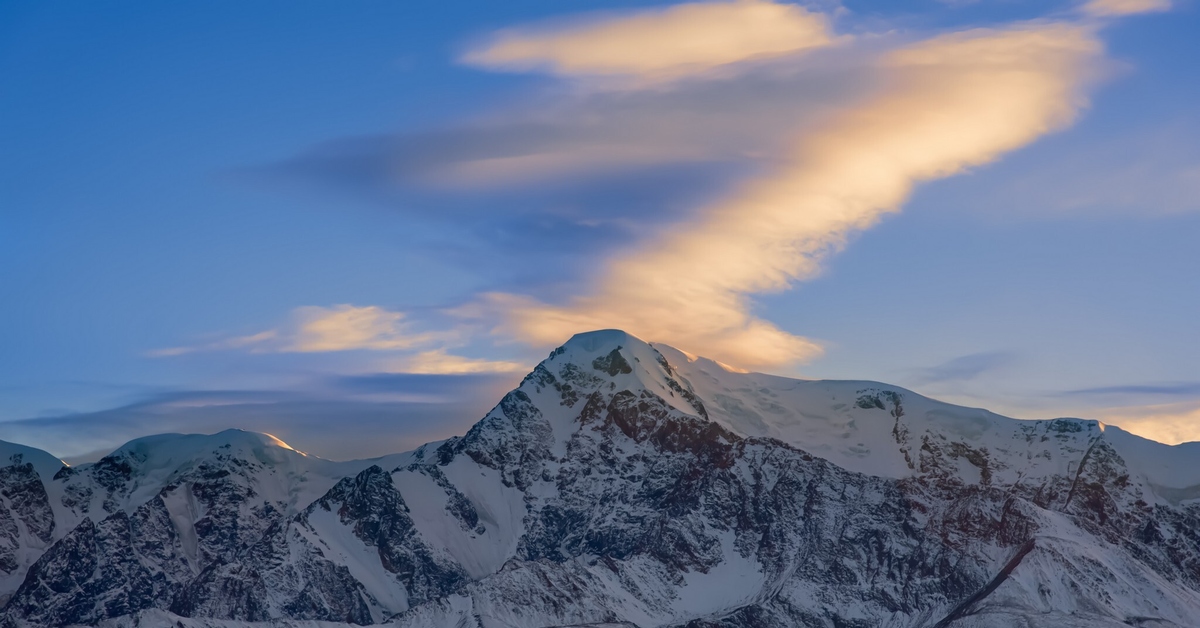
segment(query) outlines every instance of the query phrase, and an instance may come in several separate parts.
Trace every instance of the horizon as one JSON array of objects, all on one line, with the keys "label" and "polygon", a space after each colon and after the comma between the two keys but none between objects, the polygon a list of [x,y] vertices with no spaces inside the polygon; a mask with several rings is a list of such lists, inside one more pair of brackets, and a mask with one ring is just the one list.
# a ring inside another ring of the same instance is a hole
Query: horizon
[{"label": "horizon", "polygon": [[552,348],[575,332],[610,327],[749,370],[793,378],[874,381],[1014,418],[1082,417],[1166,444],[1200,441],[1200,292],[1196,287],[1200,223],[1200,96],[1200,15],[1194,2],[1158,0],[1055,2],[583,2],[565,5],[530,0],[506,5],[303,6],[217,2],[203,8],[142,2],[115,8],[80,2],[6,4],[0,11],[0,68],[8,79],[1,102],[0,257],[0,438],[79,461],[158,432],[215,433],[230,428],[273,434],[301,450],[332,459],[371,458],[464,432]]},{"label": "horizon", "polygon": [[[69,466],[93,463],[134,443],[147,440],[158,440],[162,437],[215,437],[232,432],[265,436],[277,445],[300,454],[337,462],[347,462],[357,460],[368,460],[409,453],[428,445],[464,435],[468,429],[484,419],[486,410],[465,424],[465,428],[442,439],[421,443],[408,449],[382,452],[376,455],[353,458],[340,458],[323,456],[316,452],[296,448],[284,440],[269,432],[238,427],[230,427],[212,432],[166,432],[141,435],[110,449],[101,449],[70,457],[60,457],[49,451],[45,451]],[[709,361],[726,372],[738,374],[764,374],[744,370],[661,343],[644,340],[618,329],[600,329],[576,333],[558,348],[565,348],[578,337],[614,332],[630,337],[658,351],[663,347],[680,353],[688,362]],[[967,406],[967,410],[981,410],[1006,420],[1029,422],[1077,421],[1086,424],[1095,424],[1102,434],[1110,426],[1138,438],[1170,447],[1177,447],[1197,444],[1198,440],[1175,443],[1163,443],[1097,420],[1079,417],[1022,418],[999,415],[987,409]],[[798,381],[815,382],[874,384],[913,393],[939,403],[945,402],[899,386],[871,380],[835,380],[794,378]],[[552,358],[557,353],[556,349],[550,353]],[[11,442],[0,440],[0,443]],[[21,443],[10,443],[25,446]]]}]

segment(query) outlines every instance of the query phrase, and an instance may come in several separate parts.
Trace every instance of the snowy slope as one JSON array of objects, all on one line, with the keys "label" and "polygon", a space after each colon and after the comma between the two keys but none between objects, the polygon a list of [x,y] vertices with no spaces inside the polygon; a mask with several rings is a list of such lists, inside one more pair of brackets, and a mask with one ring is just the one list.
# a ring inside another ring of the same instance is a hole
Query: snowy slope
[{"label": "snowy slope", "polygon": [[232,431],[210,436],[166,435],[132,441],[98,463],[65,470],[44,452],[25,451],[0,474],[10,520],[13,565],[3,621],[15,625],[161,625],[206,626],[379,624],[407,627],[708,626],[1197,626],[1200,614],[1200,443],[1168,447],[1089,420],[1022,421],[943,403],[883,383],[844,381],[805,381],[744,372],[615,330],[579,334],[554,352],[465,435],[373,461],[333,462],[302,454],[269,435]]},{"label": "snowy slope", "polygon": [[[757,373],[741,373],[711,360],[694,356],[662,344],[655,345],[703,400],[711,418],[742,436],[775,438],[801,448],[849,470],[899,479],[922,474],[913,447],[929,440],[959,443],[972,449],[992,452],[991,481],[1007,483],[1067,473],[1067,465],[1076,461],[1092,442],[1103,439],[1117,451],[1129,467],[1151,484],[1176,500],[1186,497],[1176,491],[1194,490],[1200,495],[1200,442],[1172,446],[1155,442],[1093,420],[1069,419],[1034,421],[1011,419],[988,411],[939,402],[898,387],[867,381],[796,380]],[[959,477],[977,484],[979,470],[960,464]]]}]

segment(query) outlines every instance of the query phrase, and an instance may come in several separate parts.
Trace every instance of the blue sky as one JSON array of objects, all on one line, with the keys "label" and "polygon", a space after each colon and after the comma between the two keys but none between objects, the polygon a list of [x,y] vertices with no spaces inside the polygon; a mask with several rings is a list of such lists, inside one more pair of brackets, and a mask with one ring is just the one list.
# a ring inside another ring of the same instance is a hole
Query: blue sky
[{"label": "blue sky", "polygon": [[[246,427],[273,432],[299,448],[334,457],[380,454],[460,432],[570,331],[613,326],[738,365],[799,376],[880,380],[1019,417],[1080,416],[1104,420],[1168,442],[1200,439],[1200,141],[1200,14],[1193,2],[1114,0],[1084,3],[980,2],[733,3],[688,7],[636,2],[384,3],[2,3],[0,22],[0,437],[84,457],[145,433]],[[900,167],[877,185],[835,184],[852,159],[868,159],[889,134]],[[806,199],[838,195],[850,207],[862,194],[856,217],[823,218]],[[681,61],[668,43],[695,39],[703,53]],[[1001,62],[971,46],[998,46]]]}]

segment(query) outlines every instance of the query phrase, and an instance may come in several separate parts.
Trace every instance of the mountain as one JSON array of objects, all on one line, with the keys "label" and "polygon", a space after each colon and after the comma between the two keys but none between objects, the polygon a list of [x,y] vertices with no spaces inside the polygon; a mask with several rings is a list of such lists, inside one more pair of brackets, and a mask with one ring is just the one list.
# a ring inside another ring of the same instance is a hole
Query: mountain
[{"label": "mountain", "polygon": [[825,628],[1174,627],[1200,626],[1200,444],[1165,446],[1086,419],[1023,421],[939,402],[900,388],[872,382],[798,380],[744,372],[615,330],[579,334],[557,349],[465,435],[373,461],[330,462],[296,451],[269,435],[232,431],[209,436],[165,435],[135,440],[95,463],[68,468],[44,452],[5,443],[0,449],[0,593],[6,597],[0,624],[212,627],[389,625],[401,628],[669,627],[690,628],[821,627]]}]

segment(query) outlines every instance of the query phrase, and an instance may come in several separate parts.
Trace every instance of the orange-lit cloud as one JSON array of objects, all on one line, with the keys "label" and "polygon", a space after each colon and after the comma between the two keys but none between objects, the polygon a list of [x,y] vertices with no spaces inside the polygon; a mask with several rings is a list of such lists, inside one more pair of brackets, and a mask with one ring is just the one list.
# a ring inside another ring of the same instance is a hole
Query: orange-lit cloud
[{"label": "orange-lit cloud", "polygon": [[416,374],[455,374],[500,373],[523,372],[530,370],[533,365],[513,361],[493,360],[470,358],[449,354],[443,349],[422,352],[401,358],[388,365],[386,371]]},{"label": "orange-lit cloud", "polygon": [[512,69],[545,69],[560,75],[620,75],[655,78],[674,77],[746,60],[788,54],[831,44],[833,40],[826,17],[795,5],[759,0],[739,0],[734,2],[692,3],[593,20],[558,29],[519,29],[503,32],[486,45],[466,53],[464,62],[484,67]]},{"label": "orange-lit cloud", "polygon": [[1168,11],[1171,7],[1171,0],[1091,0],[1083,5],[1082,10],[1087,14],[1100,17],[1122,16],[1136,14]]},{"label": "orange-lit cloud", "polygon": [[327,308],[316,306],[304,306],[293,311],[296,325],[290,342],[280,350],[299,352],[324,352],[354,350],[386,350],[409,349],[428,344],[437,339],[433,334],[412,332],[404,322],[405,314],[374,306],[358,307],[345,304]]},{"label": "orange-lit cloud", "polygon": [[1097,417],[1104,422],[1118,426],[1128,431],[1153,440],[1169,444],[1200,441],[1200,402],[1192,400],[1186,402],[1117,408],[1105,410]]},{"label": "orange-lit cloud", "polygon": [[395,356],[384,360],[381,370],[389,372],[429,374],[505,373],[522,369],[528,366],[517,362],[468,358],[449,353],[450,348],[458,345],[466,334],[465,330],[420,331],[407,321],[405,313],[374,306],[358,306],[343,304],[329,307],[305,306],[294,309],[287,325],[248,336],[235,336],[197,345],[166,348],[147,352],[148,357],[170,357],[199,352],[242,350],[252,353],[326,353],[348,351],[371,351],[388,352]]},{"label": "orange-lit cloud", "polygon": [[898,210],[917,183],[948,176],[985,163],[1070,123],[1085,101],[1085,92],[1103,50],[1089,29],[1062,23],[1036,23],[1005,29],[983,29],[943,36],[885,53],[875,62],[885,78],[873,96],[851,104],[820,129],[795,138],[794,147],[773,173],[749,182],[730,197],[701,211],[696,218],[608,262],[588,291],[562,305],[545,304],[520,295],[488,294],[484,303],[507,317],[501,329],[536,344],[552,344],[584,328],[620,327],[638,335],[683,347],[744,367],[776,367],[810,359],[821,352],[817,343],[784,331],[753,314],[752,295],[778,291],[819,272],[822,257],[841,248],[849,235],[873,225],[885,214]]}]

